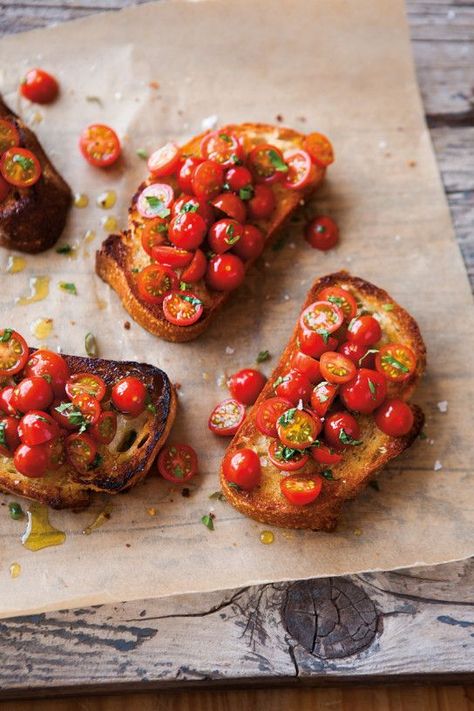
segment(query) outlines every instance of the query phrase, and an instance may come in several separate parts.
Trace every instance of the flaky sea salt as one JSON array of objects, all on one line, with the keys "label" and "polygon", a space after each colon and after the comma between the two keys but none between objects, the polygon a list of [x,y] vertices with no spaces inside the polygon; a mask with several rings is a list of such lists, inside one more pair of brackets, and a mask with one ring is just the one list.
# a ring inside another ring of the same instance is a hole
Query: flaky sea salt
[{"label": "flaky sea salt", "polygon": [[438,401],[437,406],[438,408],[441,413],[446,413],[448,410],[448,400]]},{"label": "flaky sea salt", "polygon": [[433,467],[434,471],[438,471],[442,469],[442,462],[441,464],[440,460],[436,460]]},{"label": "flaky sea salt", "polygon": [[235,353],[235,349],[229,346],[226,346],[225,351],[225,352],[227,355],[231,355]]}]

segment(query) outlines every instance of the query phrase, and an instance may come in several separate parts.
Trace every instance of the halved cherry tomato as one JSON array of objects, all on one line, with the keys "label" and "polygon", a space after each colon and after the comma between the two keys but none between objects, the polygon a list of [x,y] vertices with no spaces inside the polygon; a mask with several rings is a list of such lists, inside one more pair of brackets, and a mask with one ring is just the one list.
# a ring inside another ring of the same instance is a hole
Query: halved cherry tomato
[{"label": "halved cherry tomato", "polygon": [[241,190],[248,189],[252,184],[252,175],[248,168],[241,166],[236,166],[228,169],[225,175],[225,181],[228,185],[230,189],[237,193]]},{"label": "halved cherry tomato", "polygon": [[18,413],[13,404],[14,385],[10,385],[0,390],[0,412],[4,412],[5,414],[14,416],[19,414]]},{"label": "halved cherry tomato", "polygon": [[349,341],[369,347],[375,345],[382,338],[382,331],[379,323],[373,316],[367,315],[362,315],[352,320],[348,326],[347,337]]},{"label": "halved cherry tomato", "polygon": [[237,138],[234,134],[221,131],[215,131],[205,135],[201,142],[201,151],[204,158],[211,160],[224,166],[231,166],[244,158],[243,149]]},{"label": "halved cherry tomato", "polygon": [[288,171],[285,175],[284,185],[286,188],[295,190],[302,189],[313,182],[315,177],[315,170],[308,152],[302,149],[295,148],[286,151],[283,155],[284,161],[288,167]]},{"label": "halved cherry tomato", "polygon": [[22,475],[32,478],[38,478],[45,475],[50,465],[50,443],[46,443],[31,447],[22,443],[15,451],[13,461],[15,467]]},{"label": "halved cherry tomato", "polygon": [[318,293],[318,298],[324,301],[328,301],[338,306],[343,312],[346,321],[350,321],[356,316],[357,310],[357,302],[351,293],[347,290],[336,286],[327,287]]},{"label": "halved cherry tomato", "polygon": [[324,379],[329,382],[338,384],[350,381],[356,375],[356,366],[352,361],[340,353],[328,351],[322,354],[320,360],[321,374]]},{"label": "halved cherry tomato", "polygon": [[295,369],[291,369],[286,373],[277,379],[274,384],[275,392],[277,396],[287,399],[294,405],[298,404],[299,400],[306,401],[309,397],[311,390],[311,383],[307,376]]},{"label": "halved cherry tomato", "polygon": [[168,235],[170,241],[176,246],[182,249],[193,250],[200,246],[207,232],[207,226],[203,217],[196,212],[183,212],[173,218],[169,226]]},{"label": "halved cherry tomato", "polygon": [[137,274],[137,287],[140,298],[149,303],[154,305],[161,304],[168,293],[177,288],[178,284],[178,279],[174,271],[160,265],[153,264],[146,267]]},{"label": "halved cherry tomato", "polygon": [[135,416],[141,414],[144,410],[146,405],[148,394],[145,385],[137,378],[133,376],[128,376],[118,381],[112,388],[111,395],[113,405],[121,412]]},{"label": "halved cherry tomato", "polygon": [[69,377],[69,368],[65,360],[60,354],[43,349],[34,352],[28,360],[23,372],[24,377],[39,376],[44,378],[51,384],[56,398],[63,396],[65,391],[65,384]]},{"label": "halved cherry tomato", "polygon": [[97,453],[97,447],[93,439],[88,435],[83,433],[81,434],[73,434],[68,436],[65,443],[67,458],[71,465],[75,467],[80,472],[86,472],[91,464],[93,463]]},{"label": "halved cherry tomato", "polygon": [[295,369],[307,376],[311,383],[316,383],[322,379],[320,365],[319,361],[306,354],[301,351],[296,351],[292,358],[291,365],[292,369]]},{"label": "halved cherry tomato", "polygon": [[54,400],[54,395],[52,387],[45,378],[37,376],[32,376],[23,379],[18,383],[14,389],[12,400],[12,405],[20,412],[25,413],[32,409],[39,410],[47,410]]},{"label": "halved cherry tomato", "polygon": [[66,453],[65,444],[66,438],[65,433],[60,433],[60,435],[48,443],[50,459],[48,468],[55,472],[65,464],[67,458]]},{"label": "halved cherry tomato", "polygon": [[101,412],[101,407],[99,402],[96,398],[84,393],[80,393],[72,398],[72,403],[74,407],[78,409],[88,424],[94,424],[98,422]]},{"label": "halved cherry tomato", "polygon": [[277,421],[282,414],[290,408],[292,407],[292,402],[286,399],[278,397],[272,397],[260,403],[256,413],[256,419],[255,421],[257,429],[263,434],[272,437],[277,437]]},{"label": "halved cherry tomato", "polygon": [[236,194],[229,192],[220,194],[211,201],[212,206],[228,217],[233,219],[240,223],[244,223],[246,218],[247,209],[243,201]]},{"label": "halved cherry tomato", "polygon": [[6,328],[7,329],[0,329],[0,376],[10,376],[15,374],[22,370],[28,359],[29,352],[26,342],[22,336],[14,330]]},{"label": "halved cherry tomato", "polygon": [[305,239],[310,246],[321,251],[326,251],[334,247],[337,243],[339,239],[339,230],[337,225],[332,218],[325,216],[318,216],[309,222],[305,229]]},{"label": "halved cherry tomato", "polygon": [[308,152],[315,163],[321,167],[326,167],[334,161],[334,154],[332,145],[327,137],[320,133],[314,132],[306,136],[304,143],[305,148]]},{"label": "halved cherry tomato", "polygon": [[84,158],[93,166],[102,168],[109,167],[117,161],[121,152],[121,147],[119,139],[117,135],[113,129],[106,125],[100,124],[93,124],[84,129],[79,140],[79,147]]},{"label": "halved cherry tomato", "polygon": [[298,335],[298,344],[301,351],[305,354],[317,359],[325,352],[329,350],[334,350],[337,346],[337,339],[330,335],[328,339],[327,334],[321,334],[306,328],[300,328]]},{"label": "halved cherry tomato", "polygon": [[224,181],[224,172],[221,165],[211,160],[205,160],[196,167],[193,173],[191,181],[193,193],[199,198],[210,200],[221,192]]},{"label": "halved cherry tomato", "polygon": [[11,185],[5,181],[1,175],[0,176],[0,203],[2,203],[6,198],[10,192],[11,188]]},{"label": "halved cherry tomato", "polygon": [[260,256],[264,248],[265,242],[265,236],[259,228],[250,224],[245,224],[239,240],[233,246],[233,251],[242,259],[246,261],[251,259],[255,259]]},{"label": "halved cherry tomato", "polygon": [[270,184],[283,180],[288,172],[288,167],[285,162],[281,151],[275,146],[268,144],[261,144],[252,149],[248,156],[248,165],[257,182]]},{"label": "halved cherry tomato", "polygon": [[166,245],[158,245],[153,248],[153,258],[159,263],[164,266],[172,268],[186,267],[190,264],[194,257],[194,253],[174,246]]},{"label": "halved cherry tomato", "polygon": [[170,215],[170,209],[174,199],[174,192],[172,187],[165,183],[154,183],[144,188],[137,198],[136,207],[141,216],[148,219],[157,217],[166,218]]},{"label": "halved cherry tomato", "polygon": [[360,428],[355,418],[347,412],[337,412],[327,418],[324,424],[324,436],[327,444],[331,447],[337,449],[345,448],[351,446],[356,446],[361,443],[359,439],[360,433]]},{"label": "halved cherry tomato", "polygon": [[19,145],[20,141],[19,133],[16,127],[12,122],[5,119],[0,119],[0,155],[7,151],[8,149]]},{"label": "halved cherry tomato", "polygon": [[288,447],[301,450],[305,449],[313,444],[322,428],[322,424],[313,417],[308,412],[293,407],[282,414],[277,421],[277,433],[282,444]]},{"label": "halved cherry tomato", "polygon": [[255,186],[253,195],[248,202],[248,208],[251,217],[256,220],[265,219],[269,218],[275,209],[276,205],[276,199],[272,189],[269,185],[260,184]]},{"label": "halved cherry tomato", "polygon": [[223,475],[226,481],[236,485],[240,489],[247,491],[251,490],[258,486],[261,480],[261,469],[260,458],[254,450],[247,448],[242,448],[235,452],[229,452],[225,455],[222,466]]},{"label": "halved cherry tomato", "polygon": [[108,410],[101,413],[96,423],[94,423],[90,429],[91,436],[97,441],[104,444],[110,444],[113,440],[117,431],[117,414],[112,410]]},{"label": "halved cherry tomato", "polygon": [[301,506],[311,503],[319,496],[322,488],[322,477],[306,477],[301,475],[293,474],[281,480],[280,485],[281,491],[284,496],[292,505]]},{"label": "halved cherry tomato", "polygon": [[330,334],[338,330],[344,320],[344,315],[341,308],[327,301],[316,301],[308,306],[302,313],[300,319],[300,325],[302,329],[307,329],[315,332],[323,336],[326,340]]},{"label": "halved cherry tomato", "polygon": [[141,234],[141,243],[143,248],[148,255],[154,258],[154,250],[156,247],[165,243],[167,238],[168,226],[166,219],[158,217],[146,221]]},{"label": "halved cherry tomato", "polygon": [[189,326],[197,322],[203,313],[203,302],[190,292],[176,290],[168,294],[163,301],[163,312],[166,319],[171,323],[178,326]]},{"label": "halved cherry tomato", "polygon": [[193,192],[192,179],[195,170],[203,161],[203,159],[195,156],[191,156],[186,158],[179,171],[178,178],[178,185],[183,192],[189,194]]},{"label": "halved cherry tomato", "polygon": [[208,234],[208,239],[209,245],[212,251],[218,254],[222,254],[231,249],[238,243],[243,233],[243,227],[240,223],[233,219],[225,218],[214,223],[211,227]]},{"label": "halved cherry tomato", "polygon": [[193,283],[197,282],[203,278],[207,269],[207,260],[205,255],[199,248],[195,252],[190,264],[183,272],[181,276],[183,281]]},{"label": "halved cherry tomato", "polygon": [[255,402],[264,386],[267,379],[260,371],[250,368],[245,368],[233,374],[229,379],[227,383],[231,395],[240,402],[246,405],[251,405]]},{"label": "halved cherry tomato", "polygon": [[171,213],[174,218],[184,212],[197,212],[204,220],[208,228],[215,220],[215,215],[213,207],[205,200],[192,195],[183,194],[174,202],[171,209]]},{"label": "halved cherry tomato", "polygon": [[236,289],[242,282],[245,276],[245,269],[242,261],[237,256],[227,253],[225,254],[220,254],[212,258],[209,262],[206,276],[208,284],[212,289],[219,291],[230,291]]},{"label": "halved cherry tomato", "polygon": [[381,431],[390,436],[395,437],[405,436],[413,427],[414,418],[413,411],[407,403],[397,399],[390,399],[385,402],[375,413],[374,417],[376,425]]},{"label": "halved cherry tomato", "polygon": [[209,417],[208,424],[209,429],[214,433],[220,436],[232,436],[235,434],[245,418],[245,406],[235,399],[226,399],[216,406]]},{"label": "halved cherry tomato", "polygon": [[21,94],[26,98],[32,102],[40,104],[49,104],[55,100],[59,91],[59,86],[57,80],[49,73],[39,68],[35,68],[28,71],[25,76],[20,85]]},{"label": "halved cherry tomato", "polygon": [[275,440],[269,444],[268,455],[271,463],[279,469],[287,471],[297,471],[304,467],[309,459],[308,453],[287,446]]},{"label": "halved cherry tomato", "polygon": [[94,398],[99,402],[102,400],[106,392],[106,383],[101,377],[92,373],[84,372],[72,374],[66,384],[66,393],[71,400],[79,395],[85,394]]},{"label": "halved cherry tomato", "polygon": [[343,385],[340,390],[340,396],[343,403],[348,409],[365,414],[369,414],[379,407],[386,398],[387,390],[386,382],[383,374],[373,370],[362,368],[357,371],[354,378],[349,382]]},{"label": "halved cherry tomato", "polygon": [[29,410],[21,419],[18,425],[18,434],[23,444],[30,446],[38,445],[52,440],[59,436],[59,428],[57,423],[47,412],[39,410]]},{"label": "halved cherry tomato", "polygon": [[148,159],[147,164],[148,169],[153,177],[163,177],[171,175],[176,171],[180,160],[180,150],[176,143],[169,142],[152,153]]},{"label": "halved cherry tomato", "polygon": [[31,187],[40,179],[42,171],[41,166],[36,156],[30,150],[19,147],[11,147],[1,156],[0,163],[0,171],[3,177],[8,183],[17,187],[24,188]]},{"label": "halved cherry tomato", "polygon": [[409,347],[402,344],[395,343],[391,343],[382,347],[375,357],[375,365],[378,371],[382,373],[388,380],[395,382],[403,381],[409,378],[415,372],[417,361],[415,354]]},{"label": "halved cherry tomato", "polygon": [[311,452],[313,459],[317,462],[321,464],[328,465],[337,464],[343,459],[343,455],[339,453],[334,451],[322,443],[320,441],[317,445],[311,448]]},{"label": "halved cherry tomato", "polygon": [[369,348],[363,345],[348,341],[344,341],[338,348],[338,352],[342,354],[347,358],[348,358],[358,367],[362,366],[371,369],[375,368],[375,362],[374,353],[369,353]]},{"label": "halved cherry tomato", "polygon": [[17,418],[10,416],[0,417],[0,456],[11,457],[14,451],[20,444],[20,439],[18,429],[18,422]]},{"label": "halved cherry tomato", "polygon": [[157,463],[159,472],[162,477],[174,483],[179,484],[189,480],[196,474],[198,466],[197,454],[191,446],[184,444],[173,444],[171,445],[166,445],[161,451],[158,457]]},{"label": "halved cherry tomato", "polygon": [[338,392],[338,385],[324,381],[317,384],[312,391],[310,401],[312,410],[321,417],[325,416],[327,412]]}]

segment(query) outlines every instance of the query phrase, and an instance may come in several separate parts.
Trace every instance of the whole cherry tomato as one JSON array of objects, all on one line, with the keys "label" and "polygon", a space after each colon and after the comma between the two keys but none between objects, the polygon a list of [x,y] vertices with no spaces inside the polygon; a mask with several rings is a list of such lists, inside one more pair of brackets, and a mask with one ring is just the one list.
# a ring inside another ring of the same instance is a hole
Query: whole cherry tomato
[{"label": "whole cherry tomato", "polygon": [[322,251],[326,251],[334,247],[337,243],[339,239],[339,231],[336,223],[329,216],[318,216],[308,223],[305,230],[305,239],[311,247]]},{"label": "whole cherry tomato", "polygon": [[31,376],[20,381],[14,390],[12,402],[13,406],[23,414],[33,409],[38,410],[47,410],[52,403],[54,399],[53,389],[47,380],[43,377]]},{"label": "whole cherry tomato", "polygon": [[215,220],[215,213],[213,207],[206,200],[197,198],[196,196],[183,194],[174,202],[171,209],[171,213],[174,218],[184,212],[197,212],[204,220],[208,228]]},{"label": "whole cherry tomato", "polygon": [[22,417],[18,425],[18,434],[23,444],[30,446],[34,446],[48,442],[59,436],[59,428],[57,422],[46,412],[38,410],[31,410]]},{"label": "whole cherry tomato", "polygon": [[14,406],[13,402],[14,386],[10,385],[0,390],[0,412],[10,415],[14,416],[18,414],[18,413]]},{"label": "whole cherry tomato", "polygon": [[348,409],[365,414],[369,414],[379,407],[386,398],[387,390],[386,381],[383,375],[377,371],[361,368],[357,372],[354,378],[349,382],[341,386],[340,393],[341,400]]},{"label": "whole cherry tomato", "polygon": [[136,416],[140,414],[145,409],[148,394],[145,385],[137,378],[133,376],[126,376],[113,385],[111,394],[113,405],[121,412]]},{"label": "whole cherry tomato", "polygon": [[28,360],[23,372],[25,377],[37,376],[42,377],[49,381],[53,390],[55,397],[58,398],[64,396],[65,389],[65,385],[69,377],[69,368],[65,360],[61,355],[48,350],[41,349],[34,352]]},{"label": "whole cherry tomato", "polygon": [[203,278],[207,269],[207,260],[205,255],[199,248],[195,252],[191,262],[187,268],[182,272],[181,279],[185,282],[195,283]]},{"label": "whole cherry tomato", "polygon": [[246,405],[253,405],[264,386],[267,379],[260,371],[250,368],[246,368],[237,372],[230,377],[227,384],[230,392],[233,397],[240,402]]},{"label": "whole cherry tomato", "polygon": [[59,87],[57,80],[49,73],[39,68],[35,68],[28,71],[21,83],[20,88],[21,94],[26,98],[32,102],[40,104],[48,104],[54,101],[58,95]]},{"label": "whole cherry tomato", "polygon": [[186,158],[179,171],[178,178],[178,184],[180,188],[184,193],[189,194],[193,192],[192,179],[195,169],[203,162],[202,158],[192,156],[187,158]]},{"label": "whole cherry tomato", "polygon": [[348,341],[369,347],[375,345],[382,338],[382,331],[379,323],[373,316],[367,315],[362,315],[352,320],[348,328],[347,335]]},{"label": "whole cherry tomato", "polygon": [[322,379],[320,365],[319,361],[306,354],[301,351],[296,351],[292,358],[291,365],[292,369],[295,369],[307,376],[311,383],[316,383]]},{"label": "whole cherry tomato", "polygon": [[236,289],[242,282],[245,275],[245,271],[243,263],[237,256],[227,253],[215,256],[209,262],[206,276],[208,284],[212,289],[219,291],[230,291]]},{"label": "whole cherry tomato", "polygon": [[158,263],[170,268],[176,268],[185,267],[189,265],[193,259],[195,253],[169,245],[158,245],[153,248],[153,257]]},{"label": "whole cherry tomato", "polygon": [[207,226],[205,220],[196,212],[182,212],[170,222],[168,233],[168,239],[176,246],[185,250],[193,250],[200,246],[207,232]]},{"label": "whole cherry tomato", "polygon": [[50,465],[51,453],[49,442],[31,447],[25,444],[21,444],[15,451],[13,461],[15,468],[22,474],[30,478],[36,478],[43,477],[46,473]]},{"label": "whole cherry tomato", "polygon": [[0,455],[3,456],[11,457],[14,451],[20,444],[20,439],[18,431],[18,419],[11,416],[0,416],[0,440],[4,444],[0,443]]},{"label": "whole cherry tomato", "polygon": [[307,376],[295,369],[291,369],[286,373],[278,378],[274,385],[276,395],[288,400],[294,405],[298,404],[299,400],[308,400],[311,390],[311,384]]},{"label": "whole cherry tomato", "polygon": [[343,459],[343,455],[330,449],[330,448],[320,442],[318,445],[311,448],[311,453],[314,460],[319,463],[325,465],[331,465],[339,463]]},{"label": "whole cherry tomato", "polygon": [[211,201],[212,206],[218,211],[240,223],[244,223],[246,218],[247,209],[243,201],[236,195],[230,192],[226,192],[220,194]]},{"label": "whole cherry tomato", "polygon": [[398,437],[406,435],[412,429],[414,421],[413,411],[408,404],[398,399],[390,399],[385,402],[375,413],[374,417],[377,427],[386,434],[393,437]]},{"label": "whole cherry tomato", "polygon": [[223,463],[223,473],[224,477],[227,481],[236,485],[242,490],[249,491],[258,486],[261,480],[261,466],[259,457],[255,451],[247,448],[243,448],[235,452],[228,452],[224,458]]},{"label": "whole cherry tomato", "polygon": [[251,186],[253,181],[251,172],[245,166],[235,166],[228,169],[225,175],[225,182],[231,190],[237,193],[241,190],[247,189]]},{"label": "whole cherry tomato", "polygon": [[338,392],[338,385],[324,381],[317,384],[312,391],[310,401],[312,410],[321,417],[325,416],[327,412]]},{"label": "whole cherry tomato", "polygon": [[305,354],[317,359],[325,352],[329,350],[333,351],[337,346],[337,339],[332,336],[327,337],[327,334],[321,334],[313,330],[305,328],[300,328],[298,335],[298,342],[300,350]]},{"label": "whole cherry tomato", "polygon": [[253,195],[248,202],[248,207],[250,215],[254,220],[264,220],[270,217],[274,211],[276,206],[276,199],[271,186],[261,184],[255,186]]},{"label": "whole cherry tomato", "polygon": [[233,219],[225,218],[214,223],[211,227],[208,234],[208,239],[209,245],[212,251],[218,254],[222,254],[231,249],[238,243],[242,236],[243,232],[243,228],[240,223]]},{"label": "whole cherry tomato", "polygon": [[327,418],[324,424],[324,436],[328,446],[337,449],[345,448],[351,446],[357,446],[362,442],[358,439],[360,435],[360,428],[355,418],[347,412],[337,412]]},{"label": "whole cherry tomato", "polygon": [[242,259],[246,261],[255,259],[260,256],[264,248],[265,242],[265,236],[259,228],[253,225],[245,224],[239,240],[233,246],[233,251]]}]

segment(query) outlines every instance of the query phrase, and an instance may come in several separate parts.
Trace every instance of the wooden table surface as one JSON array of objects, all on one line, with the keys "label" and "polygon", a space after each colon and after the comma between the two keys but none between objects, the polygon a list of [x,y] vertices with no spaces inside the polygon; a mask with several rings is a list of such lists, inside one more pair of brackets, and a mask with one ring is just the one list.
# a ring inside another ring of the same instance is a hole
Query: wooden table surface
[{"label": "wooden table surface", "polygon": [[[271,689],[220,691],[165,691],[115,696],[85,696],[54,700],[0,701],[0,711],[188,711],[213,711],[256,710],[266,707],[274,711],[428,711],[474,711],[474,687],[466,684],[472,682],[473,594],[473,564],[467,562],[395,573],[358,576],[313,584],[313,593],[334,599],[334,592],[347,594],[356,610],[345,630],[346,658],[371,645],[384,622],[384,641],[377,641],[379,678],[423,680],[436,679],[462,680],[466,685],[438,686],[400,685],[362,687],[353,685],[327,688]],[[471,0],[408,0],[407,11],[421,92],[458,239],[472,285],[474,286],[474,4]],[[284,596],[284,610],[288,610],[292,598],[304,592],[288,585],[282,588],[277,585],[236,591],[232,599],[225,599],[225,594],[213,594],[206,608],[203,597],[185,602],[189,609],[181,615],[161,603],[160,643],[148,648],[147,654],[161,654],[181,635],[205,632],[213,617],[225,619],[222,609],[229,608],[237,618],[234,627],[246,620],[251,627],[252,662],[242,656],[242,667],[249,667],[244,677],[265,686],[265,673],[259,674],[251,668],[258,654],[259,637],[268,635],[269,617]],[[62,688],[57,679],[41,679],[41,646],[32,650],[31,664],[25,664],[20,652],[38,632],[37,618],[0,625],[1,634],[10,656],[0,662],[0,685],[14,698],[16,678],[26,675],[17,685],[19,695],[27,695],[25,679],[31,678],[31,694],[55,695],[81,684],[69,674],[69,684]],[[134,0],[0,0],[0,35],[27,30],[105,10],[111,10],[132,4]],[[60,659],[63,641],[69,637],[78,648],[72,662],[87,673],[88,649],[96,642],[110,619],[95,611],[95,628],[89,619],[91,611],[82,611],[90,622],[71,612],[41,617],[42,635],[62,641],[57,651]],[[144,612],[132,604],[114,607],[114,630],[109,631],[103,649],[104,665],[110,664],[110,681],[118,672],[114,664],[120,650],[134,650],[148,637],[157,635],[146,612],[147,628],[139,621]],[[291,643],[281,658],[279,677],[285,682],[298,681],[336,684],[345,667],[327,638],[318,640],[333,673],[325,680],[315,667],[315,648],[296,654]],[[353,663],[354,680],[377,682],[377,676],[364,670],[363,663]],[[173,674],[175,685],[192,678],[192,667],[181,664]],[[394,648],[406,650],[407,665],[394,667]],[[424,630],[436,620],[439,638],[427,639]],[[233,641],[237,654],[247,631]],[[276,640],[273,652],[278,657],[282,640]],[[438,656],[436,646],[442,638],[443,652]],[[203,674],[194,679],[208,681],[212,676]],[[298,629],[290,629],[292,637],[298,639]],[[282,624],[292,625],[282,612]],[[130,680],[141,671],[134,667]],[[95,690],[91,675],[90,691]],[[135,628],[124,626],[135,621]],[[227,677],[223,666],[221,678]],[[104,689],[114,688],[111,682]]]}]

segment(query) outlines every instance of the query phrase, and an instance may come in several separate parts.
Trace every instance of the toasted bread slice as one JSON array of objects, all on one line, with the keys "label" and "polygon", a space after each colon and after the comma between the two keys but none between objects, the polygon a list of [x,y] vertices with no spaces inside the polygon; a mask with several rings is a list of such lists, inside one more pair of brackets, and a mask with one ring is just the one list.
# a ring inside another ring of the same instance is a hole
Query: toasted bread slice
[{"label": "toasted bread slice", "polygon": [[130,488],[140,481],[149,471],[159,450],[166,441],[175,417],[176,409],[176,397],[174,389],[165,373],[156,367],[146,364],[95,359],[64,355],[71,373],[88,372],[98,375],[109,385],[124,377],[135,376],[145,384],[150,395],[155,412],[148,409],[136,418],[119,415],[117,434],[110,445],[98,445],[98,451],[102,458],[100,465],[84,474],[79,473],[75,468],[66,463],[59,470],[48,472],[45,477],[35,479],[24,476],[17,471],[11,458],[0,456],[0,489],[15,494],[39,501],[55,508],[83,508],[88,505],[91,491],[115,494]]},{"label": "toasted bread slice", "polygon": [[20,145],[32,151],[39,160],[42,170],[42,175],[36,184],[28,188],[13,188],[0,206],[0,245],[9,249],[13,249],[28,253],[36,253],[44,251],[54,245],[63,231],[70,206],[72,202],[72,194],[68,185],[54,167],[43,149],[36,136],[17,115],[6,106],[0,96],[0,118],[8,120],[17,127],[20,137]]},{"label": "toasted bread slice", "polygon": [[[138,295],[134,272],[142,269],[150,263],[150,259],[141,246],[140,231],[144,221],[136,209],[137,200],[143,189],[154,181],[148,180],[142,183],[133,198],[129,213],[128,229],[121,234],[108,236],[96,256],[96,272],[117,291],[126,309],[135,321],[152,333],[168,341],[182,342],[194,339],[206,329],[212,317],[231,294],[210,290],[203,279],[193,286],[192,291],[203,301],[204,311],[199,321],[190,326],[181,327],[171,324],[164,318],[162,308],[145,303]],[[270,219],[253,222],[265,233],[267,246],[274,240],[279,229],[306,197],[312,194],[322,182],[326,169],[315,166],[315,177],[310,186],[301,190],[289,190],[280,183],[272,186],[276,197],[276,208]],[[270,143],[284,151],[290,148],[302,148],[305,136],[290,129],[263,124],[246,123],[226,126],[220,130],[224,133],[233,133],[242,141],[247,152],[261,143]],[[203,134],[194,138],[182,148],[183,154],[199,156]],[[177,183],[160,177],[159,182],[168,182],[175,188]],[[245,264],[246,269],[256,260],[249,260]]]},{"label": "toasted bread slice", "polygon": [[[313,503],[303,506],[294,506],[281,494],[280,485],[282,474],[268,459],[268,449],[271,439],[260,433],[256,426],[256,414],[259,404],[273,394],[274,381],[287,371],[292,357],[297,348],[298,324],[280,360],[255,404],[229,446],[228,452],[248,446],[260,455],[262,466],[262,481],[260,486],[249,492],[239,490],[229,485],[221,470],[221,486],[226,499],[238,510],[251,518],[266,524],[282,527],[330,531],[334,529],[343,504],[346,500],[354,498],[387,463],[410,446],[422,429],[424,418],[421,409],[413,405],[414,423],[410,432],[402,437],[395,438],[384,434],[377,428],[372,415],[355,415],[360,427],[362,445],[345,449],[343,461],[336,465],[330,465],[334,480],[323,479],[322,492]],[[424,371],[426,362],[426,350],[416,321],[383,290],[359,278],[350,276],[347,272],[342,271],[317,280],[309,292],[303,309],[318,299],[317,295],[324,287],[335,286],[347,288],[364,309],[378,313],[385,340],[402,343],[410,347],[417,356],[416,372],[405,382],[388,384],[388,396],[408,400],[418,380]],[[314,474],[327,468],[311,459],[297,474]],[[388,304],[392,310],[385,309],[381,307]]]}]

